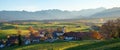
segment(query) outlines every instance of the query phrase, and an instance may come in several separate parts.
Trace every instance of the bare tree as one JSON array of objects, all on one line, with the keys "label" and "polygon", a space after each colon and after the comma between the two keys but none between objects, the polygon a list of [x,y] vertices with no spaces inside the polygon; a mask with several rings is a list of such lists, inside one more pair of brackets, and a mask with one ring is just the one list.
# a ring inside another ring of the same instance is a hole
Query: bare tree
[{"label": "bare tree", "polygon": [[110,20],[105,23],[101,26],[100,32],[107,38],[120,38],[120,19],[115,19],[117,20]]}]

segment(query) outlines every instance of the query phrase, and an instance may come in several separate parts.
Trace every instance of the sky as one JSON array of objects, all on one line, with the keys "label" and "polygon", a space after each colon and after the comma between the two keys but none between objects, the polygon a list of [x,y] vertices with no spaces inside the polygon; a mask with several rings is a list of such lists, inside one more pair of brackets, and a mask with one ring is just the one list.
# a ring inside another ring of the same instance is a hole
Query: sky
[{"label": "sky", "polygon": [[15,10],[20,11],[24,10],[29,11],[37,11],[41,10],[56,9],[64,10],[75,11],[85,9],[92,9],[101,7],[108,8],[116,7],[120,7],[120,0],[0,0],[0,11],[5,10],[12,10],[10,11]]}]

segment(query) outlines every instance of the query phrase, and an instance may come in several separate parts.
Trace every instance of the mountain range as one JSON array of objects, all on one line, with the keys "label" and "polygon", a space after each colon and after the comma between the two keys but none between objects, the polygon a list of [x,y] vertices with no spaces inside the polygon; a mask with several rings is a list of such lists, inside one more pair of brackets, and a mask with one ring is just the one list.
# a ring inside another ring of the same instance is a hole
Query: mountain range
[{"label": "mountain range", "polygon": [[120,17],[120,8],[118,7],[116,7],[108,9],[101,7],[100,8],[92,9],[86,9],[78,11],[71,11],[63,10],[65,11],[57,9],[44,10],[32,12],[26,11],[22,10],[24,11],[0,11],[0,21],[7,21],[22,20],[55,20],[59,19],[57,20],[64,19],[75,19],[90,18],[103,18],[108,17],[106,18],[111,17]]}]

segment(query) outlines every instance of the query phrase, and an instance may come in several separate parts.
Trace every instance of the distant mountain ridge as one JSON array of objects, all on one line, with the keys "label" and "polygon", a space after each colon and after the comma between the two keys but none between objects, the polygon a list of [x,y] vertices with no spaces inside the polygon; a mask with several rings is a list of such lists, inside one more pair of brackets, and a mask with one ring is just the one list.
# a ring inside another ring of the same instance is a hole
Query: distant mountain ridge
[{"label": "distant mountain ridge", "polygon": [[120,17],[120,8],[118,7],[114,7],[116,8],[108,9],[107,9],[101,12],[93,14],[93,15],[90,16],[96,18],[109,17]]},{"label": "distant mountain ridge", "polygon": [[34,12],[22,11],[0,11],[0,21],[6,21],[21,20],[56,20],[59,19],[57,20],[64,19],[74,19],[89,18],[95,18],[110,17],[119,17],[120,15],[120,8],[118,7],[116,7],[111,9],[107,9],[100,7],[102,8],[90,9],[86,9],[79,11],[64,11],[56,9],[48,10],[43,10]]}]

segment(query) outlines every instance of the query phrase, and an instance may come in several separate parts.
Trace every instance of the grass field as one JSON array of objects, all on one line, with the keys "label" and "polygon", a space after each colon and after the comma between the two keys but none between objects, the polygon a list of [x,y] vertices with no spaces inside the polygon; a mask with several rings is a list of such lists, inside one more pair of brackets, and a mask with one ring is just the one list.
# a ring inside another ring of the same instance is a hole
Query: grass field
[{"label": "grass field", "polygon": [[103,41],[97,40],[90,40],[76,41],[66,41],[68,42],[64,41],[57,41],[52,43],[42,42],[38,44],[34,44],[23,46],[17,46],[7,47],[1,50],[120,50],[120,39],[115,39],[113,40],[101,40]]},{"label": "grass field", "polygon": [[93,43],[97,42],[95,41],[68,41],[70,42],[66,41],[68,42],[64,41],[55,41],[57,42],[49,43],[45,42],[37,44],[33,44],[25,46],[17,46],[4,48],[3,50],[9,50],[7,49],[12,50],[63,50],[68,48],[77,46],[82,45]]},{"label": "grass field", "polygon": [[81,50],[79,49],[84,50],[120,50],[120,39],[116,39],[114,40],[109,40],[101,41],[89,44],[85,45],[81,45],[74,47],[72,47],[65,50]]},{"label": "grass field", "polygon": [[[7,30],[0,30],[0,39],[5,39],[7,35],[16,34],[17,34],[17,30],[13,29],[9,29]],[[30,32],[27,30],[22,30],[22,35],[28,34]]]},{"label": "grass field", "polygon": [[[14,24],[6,23],[0,24],[0,39],[2,39],[6,37],[7,35],[12,34],[17,34],[18,29],[17,31],[16,28],[17,25],[17,28],[21,30],[23,32],[20,34],[24,35],[29,33],[28,27],[29,28],[31,26],[36,30],[38,30],[40,28],[46,28],[44,29],[49,28],[54,28],[66,26],[66,32],[74,31],[77,32],[75,31],[79,32],[77,31],[81,32],[79,31],[85,31],[83,32],[89,31],[89,26],[84,25],[86,24],[76,23],[56,23],[58,22],[54,23],[41,23],[31,22],[33,23],[28,23],[24,24],[26,23],[22,24],[24,23],[20,24]],[[76,27],[76,26],[80,26],[81,27]]]}]

